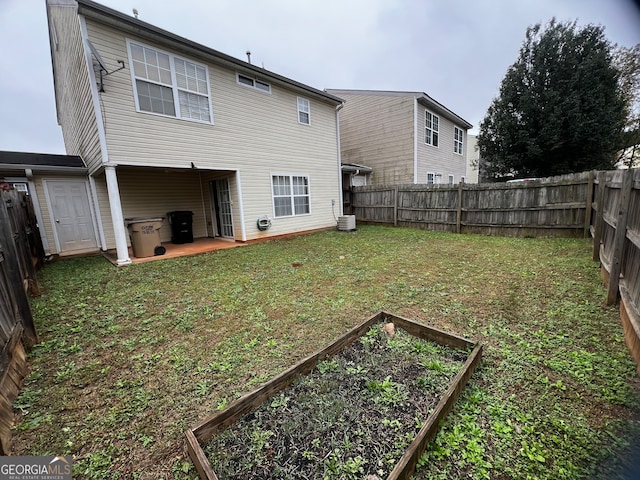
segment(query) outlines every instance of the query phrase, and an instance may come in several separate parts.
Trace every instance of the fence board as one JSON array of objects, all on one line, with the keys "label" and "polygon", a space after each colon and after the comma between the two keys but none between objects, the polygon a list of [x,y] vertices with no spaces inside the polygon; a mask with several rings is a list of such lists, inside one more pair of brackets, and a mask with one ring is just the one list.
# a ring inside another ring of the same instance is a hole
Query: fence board
[{"label": "fence board", "polygon": [[551,178],[529,183],[495,184],[419,185],[376,186],[354,187],[352,194],[355,215],[359,222],[382,223],[461,233],[502,234],[512,236],[584,236],[590,223],[594,172]]},{"label": "fence board", "polygon": [[29,346],[37,342],[38,338],[27,295],[27,290],[34,294],[39,293],[36,277],[36,267],[42,265],[44,254],[30,198],[21,192],[13,191],[0,191],[0,381],[0,455],[6,455],[10,452],[11,434],[13,415],[12,403],[18,395],[26,370],[25,344]]}]

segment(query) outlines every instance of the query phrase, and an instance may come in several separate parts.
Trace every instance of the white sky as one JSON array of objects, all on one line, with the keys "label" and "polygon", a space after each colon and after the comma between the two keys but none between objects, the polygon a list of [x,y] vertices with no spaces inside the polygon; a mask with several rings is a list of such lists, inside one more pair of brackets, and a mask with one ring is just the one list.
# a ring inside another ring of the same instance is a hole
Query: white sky
[{"label": "white sky", "polygon": [[[128,14],[136,7],[141,20],[243,60],[247,49],[252,51],[252,63],[319,89],[330,88],[423,91],[474,125],[472,133],[476,131],[508,67],[516,60],[527,26],[556,17],[559,21],[578,20],[579,24],[593,23],[605,26],[605,34],[611,42],[630,47],[640,42],[640,1],[634,0],[230,0],[101,0],[102,4]],[[65,153],[61,132],[56,120],[45,6],[45,0],[0,0],[0,150],[52,153]]]}]

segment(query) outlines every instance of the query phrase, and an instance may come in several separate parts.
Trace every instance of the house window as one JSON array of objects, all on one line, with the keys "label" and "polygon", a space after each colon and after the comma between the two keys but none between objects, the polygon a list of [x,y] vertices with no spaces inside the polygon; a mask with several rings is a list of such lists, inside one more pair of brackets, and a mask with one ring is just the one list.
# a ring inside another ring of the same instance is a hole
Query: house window
[{"label": "house window", "polygon": [[449,174],[448,177],[448,183],[449,185],[453,185],[454,183],[454,175]]},{"label": "house window", "polygon": [[434,184],[435,174],[430,172],[428,173],[427,174],[427,184]]},{"label": "house window", "polygon": [[425,143],[436,147],[438,146],[439,128],[439,117],[436,115],[428,111],[425,111]]},{"label": "house window", "polygon": [[208,74],[207,67],[136,43],[128,42],[131,62],[137,111],[145,112],[203,122],[212,123],[210,103]]},{"label": "house window", "polygon": [[462,155],[463,151],[463,145],[464,131],[458,127],[454,127],[454,153]]},{"label": "house window", "polygon": [[310,124],[310,105],[309,100],[299,97],[297,98],[298,118],[298,122],[302,124]]},{"label": "house window", "polygon": [[275,217],[280,217],[302,215],[310,213],[310,205],[309,180],[307,176],[285,175],[272,175],[272,191]]},{"label": "house window", "polygon": [[461,176],[460,178],[460,182],[462,183],[466,183],[466,178],[465,176]]},{"label": "house window", "polygon": [[267,83],[260,80],[259,79],[237,73],[237,82],[242,85],[248,86],[264,92],[271,93],[271,86]]}]

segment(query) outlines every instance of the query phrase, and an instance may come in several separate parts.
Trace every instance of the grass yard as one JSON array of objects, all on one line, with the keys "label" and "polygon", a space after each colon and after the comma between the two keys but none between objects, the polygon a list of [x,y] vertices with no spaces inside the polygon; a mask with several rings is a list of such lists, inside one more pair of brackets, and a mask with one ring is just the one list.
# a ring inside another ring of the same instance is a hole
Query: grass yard
[{"label": "grass yard", "polygon": [[362,226],[354,233],[331,231],[268,242],[186,258],[154,262],[117,269],[100,256],[54,262],[39,273],[43,295],[31,301],[41,342],[30,354],[31,372],[15,405],[19,417],[13,439],[15,455],[74,455],[74,478],[171,479],[198,478],[185,450],[184,431],[196,422],[320,348],[377,311],[383,309],[485,343],[484,359],[422,460],[415,479],[534,479],[621,478],[634,439],[640,438],[640,381],[623,339],[617,307],[604,307],[605,292],[587,240],[561,239],[519,239],[453,235],[409,229]]}]

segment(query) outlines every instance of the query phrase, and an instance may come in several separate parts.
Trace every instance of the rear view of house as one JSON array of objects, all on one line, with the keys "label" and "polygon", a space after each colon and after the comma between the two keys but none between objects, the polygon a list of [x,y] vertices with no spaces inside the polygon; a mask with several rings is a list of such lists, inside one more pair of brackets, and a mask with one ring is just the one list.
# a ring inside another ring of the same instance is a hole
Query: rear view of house
[{"label": "rear view of house", "polygon": [[340,139],[343,164],[365,165],[371,168],[370,180],[371,184],[418,184],[457,183],[466,179],[466,152],[467,130],[471,128],[471,124],[423,92],[406,92],[363,90],[346,90],[328,89],[329,93],[343,98],[346,102],[340,113]]},{"label": "rear view of house", "polygon": [[[176,211],[192,211],[193,237],[217,237],[243,242],[267,237],[333,227],[340,203],[340,171],[336,108],[343,102],[335,96],[268,71],[88,0],[46,0],[58,120],[61,125],[67,154],[81,157],[87,168],[85,202],[94,219],[95,248],[116,250],[119,265],[130,263],[126,219],[130,217],[166,217],[160,230],[161,241],[169,241],[172,233],[166,214]],[[69,190],[67,197],[70,206],[76,200]]]}]

